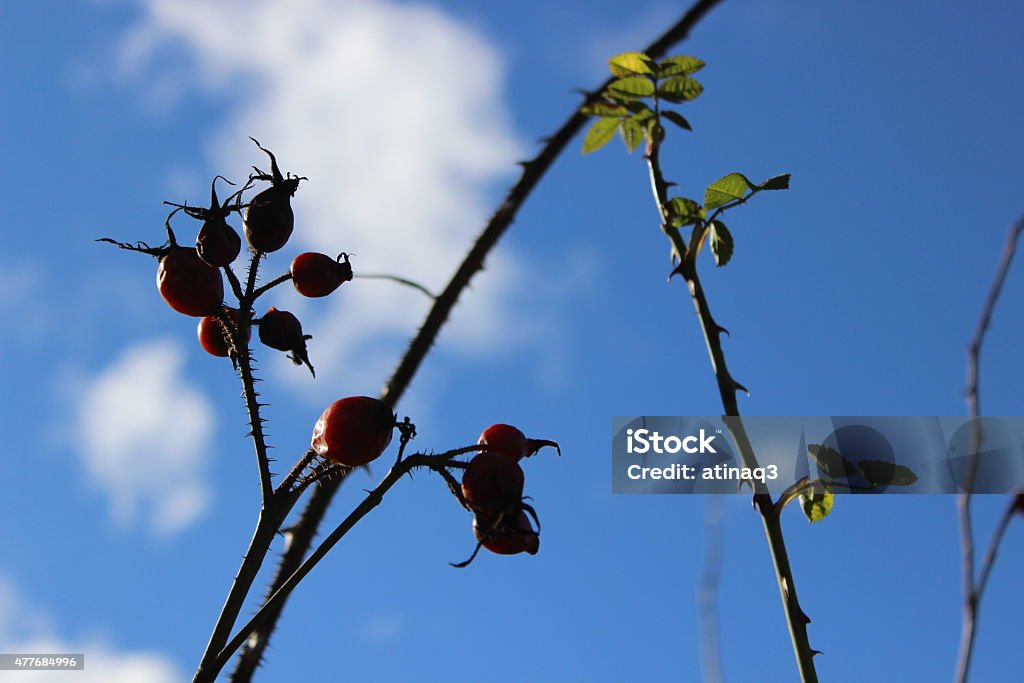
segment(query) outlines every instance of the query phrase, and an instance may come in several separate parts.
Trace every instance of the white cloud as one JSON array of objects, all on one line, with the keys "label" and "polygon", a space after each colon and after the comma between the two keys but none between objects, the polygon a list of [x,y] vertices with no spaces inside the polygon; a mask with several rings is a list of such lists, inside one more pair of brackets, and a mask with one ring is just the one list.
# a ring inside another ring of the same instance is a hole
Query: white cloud
[{"label": "white cloud", "polygon": [[141,508],[148,508],[149,527],[158,534],[174,533],[194,522],[208,506],[210,493],[204,478],[205,462],[213,427],[213,410],[206,398],[182,378],[183,352],[175,342],[168,340],[152,340],[132,346],[87,384],[78,397],[77,432],[85,467],[91,480],[109,496],[113,515],[117,523],[128,524],[134,522]]},{"label": "white cloud", "polygon": [[[226,117],[208,135],[214,169],[242,174],[254,163],[266,168],[266,159],[246,138],[252,134],[276,153],[283,168],[312,179],[301,187],[294,201],[297,223],[294,248],[355,253],[356,272],[388,272],[411,278],[437,292],[447,281],[486,218],[488,188],[498,177],[511,177],[521,153],[502,103],[502,64],[496,49],[470,28],[430,7],[377,0],[275,2],[271,0],[146,0],[144,17],[121,45],[121,70],[141,81],[161,80],[160,58],[185,54],[192,63],[190,85],[230,97]],[[325,386],[367,381],[379,383],[424,315],[428,301],[419,293],[386,282],[356,281],[333,297],[303,306],[303,326],[316,337],[313,357]],[[514,314],[507,309],[510,292],[519,285],[517,260],[505,250],[488,260],[487,286],[472,292],[455,315],[465,332],[457,337],[465,347],[522,343],[499,328],[514,329]],[[288,267],[284,257],[269,266],[273,274]],[[355,352],[370,352],[354,363]]]},{"label": "white cloud", "polygon": [[48,616],[22,598],[11,581],[0,573],[0,652],[11,653],[58,654],[85,654],[85,669],[70,674],[66,671],[37,671],[25,676],[25,681],[62,683],[71,678],[77,683],[175,683],[186,680],[181,673],[166,657],[152,652],[119,652],[101,640],[74,641],[58,637]]}]

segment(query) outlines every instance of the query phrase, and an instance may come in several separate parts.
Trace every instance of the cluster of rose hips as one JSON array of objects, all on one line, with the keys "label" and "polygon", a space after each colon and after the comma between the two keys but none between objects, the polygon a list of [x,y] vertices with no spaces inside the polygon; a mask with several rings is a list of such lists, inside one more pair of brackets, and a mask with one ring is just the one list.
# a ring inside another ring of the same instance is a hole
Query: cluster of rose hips
[{"label": "cluster of rose hips", "polygon": [[[304,177],[282,174],[274,154],[252,140],[270,159],[270,174],[255,167],[246,184],[221,203],[216,192],[217,179],[231,183],[219,175],[212,181],[210,205],[205,208],[169,203],[174,208],[166,220],[167,244],[155,248],[141,242],[129,244],[103,239],[122,248],[158,257],[157,288],[164,301],[177,312],[199,318],[198,339],[203,349],[212,355],[231,358],[251,382],[248,347],[252,326],[257,326],[259,339],[265,346],[290,353],[295,364],[305,363],[313,373],[301,324],[294,314],[271,306],[260,318],[254,317],[253,302],[266,290],[289,280],[303,297],[325,297],[353,278],[352,267],[345,252],[334,259],[322,253],[304,252],[293,259],[288,273],[264,285],[257,286],[258,269],[264,256],[283,248],[294,230],[294,218],[290,201]],[[524,474],[518,462],[546,446],[559,447],[554,441],[527,438],[518,428],[505,424],[495,424],[483,431],[478,441],[479,451],[470,462],[447,461],[443,473],[462,504],[474,514],[473,531],[478,544],[470,559],[454,566],[468,566],[482,546],[498,554],[538,553],[540,524],[535,511],[523,498]],[[400,424],[388,403],[365,395],[339,399],[326,408],[314,426],[310,449],[321,458],[347,468],[364,466],[381,456],[390,443],[396,427],[403,431],[403,447],[416,431],[408,420]],[[178,211],[203,222],[193,247],[180,245],[169,222]],[[240,281],[231,267],[241,253],[242,240],[227,219],[237,213],[243,216],[243,233],[252,257],[245,283]],[[237,309],[224,304],[224,275],[228,280],[239,305]],[[259,182],[271,184],[243,204],[243,194]],[[464,470],[461,487],[447,468]]]},{"label": "cluster of rose hips", "polygon": [[[271,306],[260,318],[253,317],[252,302],[263,290],[255,286],[260,257],[283,248],[293,232],[294,217],[290,201],[304,177],[281,174],[275,155],[253,140],[270,159],[270,174],[257,168],[244,187],[220,203],[216,190],[217,179],[228,181],[219,175],[212,181],[210,206],[205,208],[169,203],[175,207],[167,221],[168,244],[155,248],[139,243],[134,246],[114,242],[122,247],[151,254],[160,258],[157,274],[158,291],[167,304],[178,313],[200,318],[197,333],[202,348],[214,356],[236,358],[239,349],[249,343],[251,326],[257,326],[259,339],[265,346],[288,353],[296,364],[305,363],[313,373],[306,346],[310,336],[303,334],[301,323],[292,313]],[[293,258],[288,274],[274,281],[271,285],[290,279],[299,294],[309,297],[325,297],[354,276],[346,253],[334,258],[321,253],[305,252]],[[244,291],[231,267],[241,252],[241,238],[227,220],[234,213],[243,213],[243,232],[250,251],[255,256]],[[169,221],[178,210],[202,222],[194,247],[179,245]],[[239,309],[225,305],[222,271],[226,274],[239,301]],[[241,196],[257,182],[271,183],[245,203]]]},{"label": "cluster of rose hips", "polygon": [[[525,476],[518,461],[534,454],[544,446],[559,447],[556,442],[528,438],[516,427],[505,424],[496,424],[486,428],[479,438],[478,444],[487,447],[468,463],[458,463],[464,470],[461,486],[462,503],[474,513],[473,530],[478,545],[470,559],[453,566],[464,567],[471,562],[481,546],[497,554],[537,553],[539,549],[539,521],[533,508],[525,502],[523,494]],[[391,442],[396,419],[390,407],[379,399],[363,396],[342,398],[328,406],[316,423],[312,434],[311,447],[319,456],[347,467],[356,467],[368,464],[380,456]],[[536,531],[531,522],[531,516],[537,524]]]},{"label": "cluster of rose hips", "polygon": [[[540,524],[535,510],[525,500],[523,494],[525,478],[519,463],[522,459],[533,455],[546,445],[560,450],[558,444],[552,441],[528,438],[515,426],[500,423],[492,425],[483,431],[477,442],[487,448],[472,458],[462,476],[461,491],[466,507],[474,513],[473,532],[478,545],[469,559],[453,566],[466,567],[474,558],[481,546],[497,554],[538,553]],[[531,517],[537,526],[536,531],[531,523]]]}]

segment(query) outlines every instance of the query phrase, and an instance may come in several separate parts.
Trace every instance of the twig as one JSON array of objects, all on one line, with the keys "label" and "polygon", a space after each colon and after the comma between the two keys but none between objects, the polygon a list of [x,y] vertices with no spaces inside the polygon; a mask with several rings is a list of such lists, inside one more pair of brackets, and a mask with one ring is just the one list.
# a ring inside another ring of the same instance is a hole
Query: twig
[{"label": "twig", "polygon": [[974,570],[974,544],[971,514],[971,494],[978,467],[978,455],[982,439],[978,422],[981,414],[979,384],[981,350],[997,302],[1008,273],[1020,234],[1024,231],[1024,215],[1010,229],[992,284],[984,302],[976,328],[968,349],[966,402],[971,421],[971,445],[964,479],[963,492],[958,497],[958,504],[964,596],[963,619],[955,679],[956,683],[965,683],[968,677],[976,633],[980,602],[1003,536],[1016,508],[1016,493],[1012,496],[991,541],[976,581]]},{"label": "twig", "polygon": [[356,273],[353,277],[364,279],[379,279],[392,281],[409,287],[417,290],[424,294],[429,298],[433,300],[437,299],[436,295],[424,286],[412,280],[402,277],[388,274],[372,273]]},{"label": "twig", "polygon": [[[444,290],[435,300],[422,325],[382,392],[382,399],[393,406],[397,404],[415,375],[457,301],[475,273],[482,268],[485,258],[504,234],[538,182],[588,120],[578,107],[550,138],[537,156],[522,164],[523,170],[518,182],[509,190]],[[306,554],[332,499],[343,481],[344,477],[328,481],[314,490],[293,530],[292,541],[281,557],[270,591],[274,593],[299,565]],[[251,680],[253,673],[260,662],[287,596],[287,594],[247,644],[231,677],[233,683],[245,683]],[[690,31],[720,0],[699,0],[669,29],[644,50],[652,58],[662,57],[670,47],[687,37]],[[595,103],[613,79],[609,79],[585,96],[585,104]]]},{"label": "twig", "polygon": [[707,497],[705,511],[704,542],[704,567],[698,591],[698,610],[701,639],[701,666],[705,683],[722,683],[723,677],[719,614],[718,609],[718,588],[721,576],[724,501],[721,495]]}]

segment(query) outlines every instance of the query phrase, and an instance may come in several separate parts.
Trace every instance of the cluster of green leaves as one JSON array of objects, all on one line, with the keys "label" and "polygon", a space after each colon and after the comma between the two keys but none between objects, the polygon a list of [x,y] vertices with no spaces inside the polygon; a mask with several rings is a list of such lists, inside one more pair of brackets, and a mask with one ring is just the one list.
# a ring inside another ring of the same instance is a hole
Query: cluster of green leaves
[{"label": "cluster of green leaves", "polygon": [[677,112],[663,109],[662,102],[679,104],[693,100],[703,92],[703,85],[691,76],[706,65],[702,60],[688,56],[669,57],[658,63],[641,52],[626,52],[609,59],[609,67],[615,78],[604,92],[600,101],[584,106],[583,113],[598,118],[584,138],[583,153],[593,152],[607,144],[618,131],[629,152],[634,151],[640,143],[653,137],[659,138],[663,135],[662,118],[686,130],[692,130],[688,121]]},{"label": "cluster of green leaves", "polygon": [[720,217],[726,210],[743,204],[759,192],[788,189],[790,174],[781,174],[757,184],[753,183],[743,174],[734,172],[720,178],[705,189],[703,205],[690,198],[680,197],[671,198],[665,207],[667,223],[673,227],[695,226],[697,239],[690,242],[695,252],[699,251],[707,236],[717,266],[725,266],[732,257],[734,246],[733,237]]},{"label": "cluster of green leaves", "polygon": [[[817,466],[819,477],[812,480],[806,478],[799,483],[801,508],[808,520],[813,523],[821,520],[831,512],[834,501],[833,489],[840,488],[870,492],[878,487],[889,486],[911,486],[917,481],[917,475],[908,467],[881,460],[864,459],[854,464],[835,449],[822,444],[809,444],[806,450]],[[865,482],[859,485],[849,480],[857,476]]]},{"label": "cluster of green leaves", "polygon": [[[692,76],[705,66],[705,62],[693,56],[672,56],[657,62],[641,52],[626,52],[609,59],[609,68],[614,77],[598,101],[584,106],[582,112],[597,119],[586,135],[583,144],[583,153],[590,153],[606,145],[618,132],[629,152],[633,152],[645,140],[648,146],[648,154],[652,154],[663,141],[665,134],[664,121],[668,121],[685,130],[692,130],[689,121],[677,112],[664,107],[665,103],[680,104],[694,100],[703,92],[703,85]],[[706,187],[703,204],[686,197],[667,198],[661,208],[666,226],[676,229],[693,225],[689,247],[695,257],[707,239],[717,266],[724,266],[731,259],[734,249],[733,237],[720,217],[724,211],[744,203],[759,192],[767,190],[783,190],[789,187],[789,174],[778,175],[758,184],[753,183],[742,173],[730,173]],[[675,254],[681,261],[684,254]]]}]

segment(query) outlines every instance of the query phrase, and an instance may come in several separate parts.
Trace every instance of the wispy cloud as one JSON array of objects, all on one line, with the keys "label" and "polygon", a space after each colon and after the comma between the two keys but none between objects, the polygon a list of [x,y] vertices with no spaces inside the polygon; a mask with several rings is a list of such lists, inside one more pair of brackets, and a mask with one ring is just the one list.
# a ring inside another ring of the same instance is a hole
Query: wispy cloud
[{"label": "wispy cloud", "polygon": [[[177,66],[183,56],[192,63],[172,89],[195,88],[230,97],[225,118],[208,132],[213,166],[218,172],[244,172],[255,162],[264,167],[266,160],[246,139],[251,134],[274,150],[285,169],[310,177],[296,196],[297,231],[289,248],[355,253],[355,271],[399,273],[437,291],[448,279],[485,218],[487,192],[494,180],[511,174],[522,152],[503,106],[502,62],[496,49],[476,31],[432,7],[375,0],[274,2],[270,0],[147,0],[144,17],[121,46],[122,71],[140,82],[165,82],[159,65],[168,54]],[[389,283],[358,279],[329,300],[310,303],[275,293],[275,304],[300,312],[305,329],[315,336],[313,352],[322,386],[374,389],[402,349],[404,341],[420,321],[428,303],[421,294]],[[487,282],[456,311],[456,321],[466,320],[459,341],[466,346],[498,346],[522,342],[497,330],[516,316],[509,308],[510,292],[522,281],[512,276],[523,267],[506,249],[488,262]],[[290,253],[273,257],[269,271],[285,270]]]},{"label": "wispy cloud", "polygon": [[182,377],[183,350],[171,340],[154,340],[139,343],[127,349],[84,387],[78,396],[77,433],[84,465],[91,481],[108,495],[114,519],[121,524],[132,524],[143,508],[149,527],[158,534],[174,533],[194,522],[208,506],[211,491],[205,481],[205,463],[213,427],[213,412],[208,400]]},{"label": "wispy cloud", "polygon": [[165,656],[152,652],[130,652],[120,651],[101,641],[72,641],[58,636],[50,617],[22,597],[11,580],[0,573],[0,652],[15,653],[63,654],[82,653],[86,656],[84,670],[70,673],[66,671],[37,671],[27,675],[26,680],[61,683],[71,678],[77,683],[177,683],[185,680],[180,671]]}]

